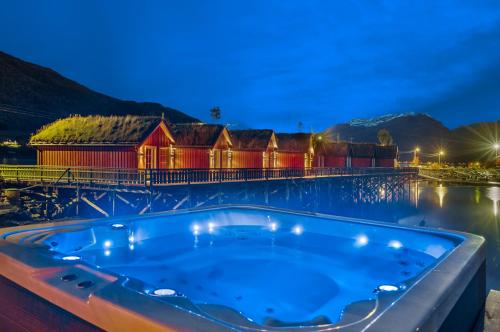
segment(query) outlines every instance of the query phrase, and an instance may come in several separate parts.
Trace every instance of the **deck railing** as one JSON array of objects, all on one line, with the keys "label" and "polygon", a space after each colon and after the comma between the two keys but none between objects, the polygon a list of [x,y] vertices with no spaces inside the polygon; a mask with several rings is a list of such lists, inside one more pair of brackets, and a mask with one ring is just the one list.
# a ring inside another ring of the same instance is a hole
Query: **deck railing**
[{"label": "deck railing", "polygon": [[30,165],[0,165],[0,181],[11,182],[38,183],[77,184],[92,184],[134,186],[151,186],[185,184],[253,181],[319,177],[349,176],[396,174],[418,174],[418,170],[414,168],[383,168],[379,167],[365,168],[285,168],[263,169],[250,168],[228,169],[135,169],[128,170],[120,169],[101,169],[78,167],[53,167]]}]

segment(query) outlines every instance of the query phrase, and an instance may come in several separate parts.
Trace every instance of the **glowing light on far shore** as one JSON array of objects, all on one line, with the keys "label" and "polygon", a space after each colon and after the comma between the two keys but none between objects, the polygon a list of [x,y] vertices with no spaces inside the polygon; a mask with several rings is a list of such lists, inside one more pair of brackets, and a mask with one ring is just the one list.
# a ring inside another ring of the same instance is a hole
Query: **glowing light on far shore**
[{"label": "glowing light on far shore", "polygon": [[367,236],[363,234],[361,234],[356,237],[355,245],[356,247],[360,247],[364,246],[368,244],[369,240]]},{"label": "glowing light on far shore", "polygon": [[303,232],[303,227],[301,225],[297,225],[292,228],[292,232],[296,235],[301,235]]},{"label": "glowing light on far shore", "polygon": [[390,242],[389,240],[388,246],[395,249],[399,249],[403,247],[403,245],[400,241],[396,240],[391,240]]}]

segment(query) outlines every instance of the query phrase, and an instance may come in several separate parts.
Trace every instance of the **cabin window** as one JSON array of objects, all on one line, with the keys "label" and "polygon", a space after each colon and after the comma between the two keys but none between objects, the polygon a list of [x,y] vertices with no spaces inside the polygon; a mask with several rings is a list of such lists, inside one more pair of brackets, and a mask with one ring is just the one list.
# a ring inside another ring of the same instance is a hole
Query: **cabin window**
[{"label": "cabin window", "polygon": [[174,149],[171,144],[169,147],[169,168],[174,168],[175,162],[175,149]]},{"label": "cabin window", "polygon": [[215,168],[215,158],[214,151],[212,150],[210,150],[209,155],[209,167],[211,168]]},{"label": "cabin window", "polygon": [[228,148],[227,155],[227,168],[232,168],[232,151],[229,149]]},{"label": "cabin window", "polygon": [[169,157],[170,159],[170,153],[169,148],[163,147],[165,148],[160,148],[159,159],[159,168],[161,169],[165,169],[169,168],[170,162]]},{"label": "cabin window", "polygon": [[154,168],[156,168],[156,148],[154,147],[146,146],[145,149],[145,168],[149,169]]}]

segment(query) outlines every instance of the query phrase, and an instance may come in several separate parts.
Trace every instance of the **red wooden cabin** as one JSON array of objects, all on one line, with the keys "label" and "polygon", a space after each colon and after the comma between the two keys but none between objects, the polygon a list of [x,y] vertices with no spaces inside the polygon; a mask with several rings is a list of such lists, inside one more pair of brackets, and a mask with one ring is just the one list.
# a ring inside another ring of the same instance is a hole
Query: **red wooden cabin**
[{"label": "red wooden cabin", "polygon": [[375,159],[375,167],[395,167],[397,163],[398,155],[398,147],[395,145],[384,146],[380,145],[375,145],[375,151],[374,155]]},{"label": "red wooden cabin", "polygon": [[261,130],[234,130],[230,132],[231,138],[233,144],[232,159],[232,168],[275,168],[277,163],[277,156],[276,152],[277,148],[277,143],[275,134],[273,130],[265,129]]},{"label": "red wooden cabin", "polygon": [[349,143],[349,154],[348,167],[374,167],[374,155],[375,145],[366,143]]},{"label": "red wooden cabin", "polygon": [[301,133],[279,133],[276,135],[278,144],[277,167],[280,168],[311,168],[314,155],[313,142],[313,134]]},{"label": "red wooden cabin", "polygon": [[176,142],[174,150],[175,160],[175,168],[232,168],[232,153],[231,149],[232,145],[231,139],[228,131],[223,125],[197,124],[183,124],[171,125],[171,130]]},{"label": "red wooden cabin", "polygon": [[39,165],[48,166],[129,169],[146,168],[171,168],[174,160],[170,157],[174,140],[164,120],[160,117],[148,116],[74,116],[56,121],[44,127],[31,137],[29,144],[37,149],[37,161]]},{"label": "red wooden cabin", "polygon": [[320,142],[317,146],[315,150],[314,163],[313,162],[314,167],[346,167],[347,165],[349,153],[349,144],[346,142]]}]

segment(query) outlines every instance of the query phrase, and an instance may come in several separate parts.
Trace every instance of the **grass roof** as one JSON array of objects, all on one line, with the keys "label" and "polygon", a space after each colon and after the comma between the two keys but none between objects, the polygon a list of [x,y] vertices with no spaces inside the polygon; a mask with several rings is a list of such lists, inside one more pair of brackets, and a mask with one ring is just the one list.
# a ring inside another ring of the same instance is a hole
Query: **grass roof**
[{"label": "grass roof", "polygon": [[263,151],[267,149],[270,143],[273,134],[273,130],[267,129],[258,129],[256,130],[253,129],[249,130],[233,130],[230,132],[231,138],[233,145],[233,149],[254,150],[259,150]]},{"label": "grass roof", "polygon": [[221,125],[206,124],[198,123],[194,123],[192,124],[177,124],[170,127],[171,131],[176,143],[176,146],[183,146],[212,147],[216,144],[218,139],[223,131],[225,127]]},{"label": "grass roof", "polygon": [[366,158],[370,158],[374,157],[375,148],[375,144],[365,143],[351,143],[349,144],[350,150],[350,155],[353,157]]},{"label": "grass roof", "polygon": [[278,147],[279,151],[292,152],[301,152],[306,153],[310,152],[310,149],[312,145],[313,134],[307,133],[276,133]]},{"label": "grass roof", "polygon": [[375,157],[377,158],[392,159],[396,159],[398,154],[398,147],[395,145],[390,145],[384,146],[380,145],[376,145],[375,148]]},{"label": "grass roof", "polygon": [[141,143],[159,125],[162,120],[160,117],[152,116],[134,116],[128,115],[126,116],[74,116],[58,120],[41,128],[38,132],[31,137],[29,144],[33,145],[54,144],[79,144],[90,145],[113,144],[135,145]]}]

